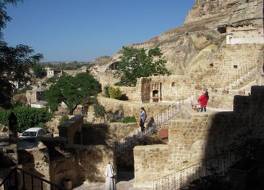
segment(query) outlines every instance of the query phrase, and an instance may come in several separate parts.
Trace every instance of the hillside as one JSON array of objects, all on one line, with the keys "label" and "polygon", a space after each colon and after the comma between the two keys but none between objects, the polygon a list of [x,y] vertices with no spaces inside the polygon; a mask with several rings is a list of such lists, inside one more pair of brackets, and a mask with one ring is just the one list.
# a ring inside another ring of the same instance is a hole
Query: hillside
[{"label": "hillside", "polygon": [[[147,48],[160,47],[167,61],[166,67],[174,74],[182,74],[187,75],[195,81],[200,81],[207,86],[224,87],[248,72],[253,68],[260,67],[263,62],[263,46],[264,42],[263,29],[263,0],[213,0],[209,1],[203,0],[196,0],[195,4],[188,14],[182,26],[168,31],[145,42],[130,45],[136,48]],[[114,61],[118,59],[119,54],[112,55],[112,60],[103,66],[96,66],[106,69],[103,71],[109,70],[107,65],[111,65]],[[235,44],[228,44],[229,35],[237,40]],[[223,81],[218,79],[225,79]]]}]

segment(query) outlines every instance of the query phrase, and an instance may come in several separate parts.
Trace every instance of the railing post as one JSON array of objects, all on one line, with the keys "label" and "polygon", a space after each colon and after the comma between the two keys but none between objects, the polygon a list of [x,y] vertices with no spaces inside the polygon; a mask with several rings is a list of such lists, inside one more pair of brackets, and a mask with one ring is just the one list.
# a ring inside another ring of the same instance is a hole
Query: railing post
[{"label": "railing post", "polygon": [[14,171],[14,176],[15,174],[14,178],[15,184],[15,190],[18,190],[18,184],[17,186],[18,182],[18,175],[17,177],[18,173],[16,168]]},{"label": "railing post", "polygon": [[34,186],[33,177],[31,174],[31,190],[34,190]]},{"label": "railing post", "polygon": [[23,190],[25,189],[25,174],[23,170],[22,172],[22,180]]}]

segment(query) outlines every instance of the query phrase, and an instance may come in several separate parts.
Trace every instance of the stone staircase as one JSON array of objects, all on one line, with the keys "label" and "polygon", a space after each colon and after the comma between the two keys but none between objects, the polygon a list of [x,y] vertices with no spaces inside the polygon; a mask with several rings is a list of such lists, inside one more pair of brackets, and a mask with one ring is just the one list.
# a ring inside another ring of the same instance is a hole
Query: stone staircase
[{"label": "stone staircase", "polygon": [[248,83],[251,82],[258,70],[258,68],[256,67],[254,67],[245,74],[241,76],[241,77],[230,84],[225,88],[232,90],[238,89],[244,86]]},{"label": "stone staircase", "polygon": [[123,152],[129,149],[131,149],[135,146],[138,145],[139,141],[145,138],[146,137],[150,136],[154,133],[167,126],[170,121],[175,118],[176,115],[181,111],[183,106],[191,103],[194,98],[194,96],[192,96],[182,101],[178,101],[172,104],[165,110],[164,111],[157,114],[153,117],[150,118],[146,128],[144,132],[142,133],[140,128],[138,128],[131,133],[126,137],[122,139],[118,142],[116,144],[116,151],[119,152]]},{"label": "stone staircase", "polygon": [[163,177],[155,180],[153,181],[152,190],[178,190],[183,189],[183,188],[188,186],[191,182],[202,177],[208,176],[216,173],[211,172],[212,166],[217,166],[214,171],[217,173],[225,174],[230,166],[240,159],[231,152],[225,152],[212,159],[204,161],[205,162],[199,162],[191,164],[181,169]]}]

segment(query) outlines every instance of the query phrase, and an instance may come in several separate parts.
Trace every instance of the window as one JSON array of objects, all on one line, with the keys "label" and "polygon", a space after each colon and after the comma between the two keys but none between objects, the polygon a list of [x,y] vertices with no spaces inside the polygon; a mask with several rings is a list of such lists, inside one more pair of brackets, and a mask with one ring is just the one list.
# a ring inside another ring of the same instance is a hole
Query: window
[{"label": "window", "polygon": [[175,87],[175,82],[172,82],[171,85],[171,87]]},{"label": "window", "polygon": [[43,136],[45,133],[45,131],[41,129],[40,131],[39,129],[38,136]]},{"label": "window", "polygon": [[236,69],[238,68],[238,65],[233,65],[233,68]]},{"label": "window", "polygon": [[225,26],[221,26],[217,28],[217,30],[219,33],[223,33],[222,34],[227,32],[226,29],[226,27]]},{"label": "window", "polygon": [[215,65],[212,63],[210,63],[210,67],[213,67]]}]

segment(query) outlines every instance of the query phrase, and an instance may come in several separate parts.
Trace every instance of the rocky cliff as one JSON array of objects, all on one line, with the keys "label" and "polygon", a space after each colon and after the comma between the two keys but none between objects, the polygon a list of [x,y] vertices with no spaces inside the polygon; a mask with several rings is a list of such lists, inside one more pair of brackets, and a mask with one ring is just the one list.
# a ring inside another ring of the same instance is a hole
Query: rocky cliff
[{"label": "rocky cliff", "polygon": [[[186,74],[195,80],[196,79],[205,83],[225,76],[231,69],[237,69],[227,74],[231,76],[227,80],[225,86],[229,82],[248,72],[254,66],[263,63],[263,44],[250,43],[248,44],[239,44],[235,47],[230,47],[227,43],[227,35],[235,33],[227,27],[243,27],[239,32],[238,42],[242,38],[250,38],[252,31],[243,28],[244,27],[250,26],[256,29],[256,35],[259,35],[259,38],[264,38],[263,33],[263,0],[196,0],[195,4],[188,14],[183,26],[170,30],[145,42],[130,45],[136,48],[143,48],[147,49],[155,47],[160,47],[167,61],[166,67],[174,74]],[[222,81],[217,80],[213,85],[221,87]],[[112,61],[117,58],[119,54],[118,53],[112,56]],[[254,57],[244,55],[252,54]],[[231,54],[233,50],[235,53]],[[235,55],[237,58],[233,59]]]},{"label": "rocky cliff", "polygon": [[185,24],[192,23],[198,21],[208,20],[215,21],[215,25],[224,24],[228,24],[232,23],[249,21],[258,24],[263,24],[263,0],[196,0],[193,9],[191,10],[186,18]]}]

